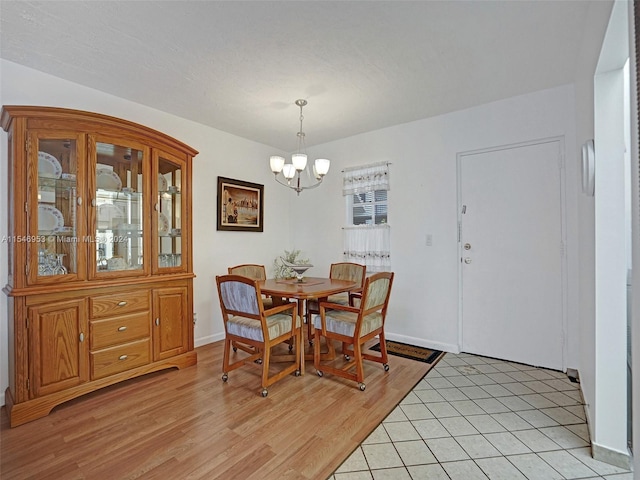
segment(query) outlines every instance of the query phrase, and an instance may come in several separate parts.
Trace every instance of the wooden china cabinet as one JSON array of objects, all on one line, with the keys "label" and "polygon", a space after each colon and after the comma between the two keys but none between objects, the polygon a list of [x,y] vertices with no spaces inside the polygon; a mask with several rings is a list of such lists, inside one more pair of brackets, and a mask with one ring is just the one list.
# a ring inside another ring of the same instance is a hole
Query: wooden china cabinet
[{"label": "wooden china cabinet", "polygon": [[171,137],[141,125],[100,114],[59,108],[24,106],[3,106],[0,120],[2,127],[8,134],[8,282],[4,290],[8,297],[9,385],[4,398],[12,427],[48,415],[52,408],[65,401],[118,382],[161,369],[194,365],[197,361],[193,338],[193,274],[191,250],[191,161],[198,152]]}]

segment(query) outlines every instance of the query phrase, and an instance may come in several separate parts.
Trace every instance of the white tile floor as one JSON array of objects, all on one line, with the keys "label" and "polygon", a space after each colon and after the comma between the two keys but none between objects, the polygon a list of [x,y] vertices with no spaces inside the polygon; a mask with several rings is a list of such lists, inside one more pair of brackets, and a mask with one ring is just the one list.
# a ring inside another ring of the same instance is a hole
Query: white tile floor
[{"label": "white tile floor", "polygon": [[597,461],[591,458],[582,399],[578,384],[572,383],[564,373],[468,354],[447,354],[336,471],[329,480],[439,480],[527,480],[581,479],[632,480],[633,474],[626,470]]}]

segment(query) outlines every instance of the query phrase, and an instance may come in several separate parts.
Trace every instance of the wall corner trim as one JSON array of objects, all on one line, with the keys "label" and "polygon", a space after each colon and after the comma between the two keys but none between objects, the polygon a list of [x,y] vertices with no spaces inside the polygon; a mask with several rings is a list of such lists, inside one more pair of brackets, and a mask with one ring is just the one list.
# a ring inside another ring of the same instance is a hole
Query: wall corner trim
[{"label": "wall corner trim", "polygon": [[631,457],[629,453],[626,453],[603,446],[592,442],[591,449],[592,457],[596,460],[629,470],[631,469]]}]

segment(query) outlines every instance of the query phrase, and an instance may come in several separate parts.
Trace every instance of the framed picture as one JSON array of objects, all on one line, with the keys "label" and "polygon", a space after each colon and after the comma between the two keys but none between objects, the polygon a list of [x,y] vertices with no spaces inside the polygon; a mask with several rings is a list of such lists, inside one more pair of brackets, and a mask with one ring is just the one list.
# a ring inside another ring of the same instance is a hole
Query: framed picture
[{"label": "framed picture", "polygon": [[263,195],[264,189],[263,185],[218,176],[217,189],[217,230],[263,232]]}]

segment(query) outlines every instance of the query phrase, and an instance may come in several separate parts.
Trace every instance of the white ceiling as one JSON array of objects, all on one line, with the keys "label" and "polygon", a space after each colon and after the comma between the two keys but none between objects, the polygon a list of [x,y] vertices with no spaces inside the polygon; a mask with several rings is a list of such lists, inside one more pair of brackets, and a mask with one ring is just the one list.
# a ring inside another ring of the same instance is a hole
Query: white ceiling
[{"label": "white ceiling", "polygon": [[[295,150],[299,111],[293,101],[306,98],[304,127],[308,146],[568,83],[575,79],[579,59],[599,53],[580,51],[593,1],[266,1],[55,1],[33,2],[1,0],[0,7],[1,22],[0,53],[1,58],[287,151]],[[605,26],[608,18],[598,19]]]}]

